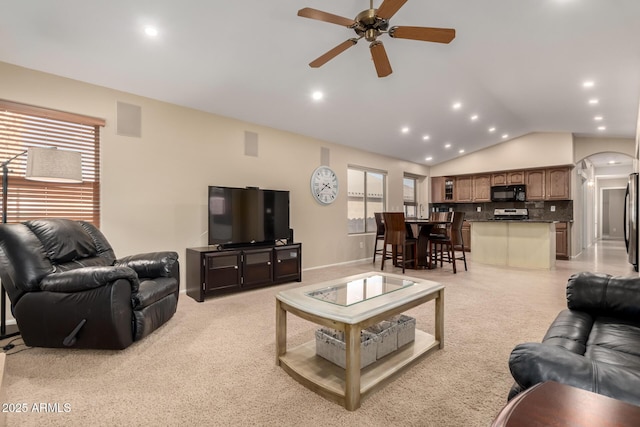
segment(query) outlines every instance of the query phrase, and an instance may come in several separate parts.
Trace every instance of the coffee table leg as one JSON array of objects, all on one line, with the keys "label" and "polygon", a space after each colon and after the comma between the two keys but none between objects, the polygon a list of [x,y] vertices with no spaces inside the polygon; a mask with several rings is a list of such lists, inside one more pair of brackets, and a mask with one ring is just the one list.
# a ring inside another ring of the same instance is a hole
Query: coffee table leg
[{"label": "coffee table leg", "polygon": [[439,343],[439,347],[441,350],[444,346],[444,288],[437,292],[439,293],[435,300],[435,338]]},{"label": "coffee table leg", "polygon": [[286,352],[286,345],[287,337],[286,339],[287,329],[287,312],[283,309],[280,301],[276,298],[276,365],[279,366],[280,364],[280,356],[283,356]]},{"label": "coffee table leg", "polygon": [[346,358],[345,381],[345,409],[353,411],[360,407],[360,355],[361,351],[360,346],[361,342],[360,335],[360,328],[355,325],[351,325],[347,324],[345,328]]}]

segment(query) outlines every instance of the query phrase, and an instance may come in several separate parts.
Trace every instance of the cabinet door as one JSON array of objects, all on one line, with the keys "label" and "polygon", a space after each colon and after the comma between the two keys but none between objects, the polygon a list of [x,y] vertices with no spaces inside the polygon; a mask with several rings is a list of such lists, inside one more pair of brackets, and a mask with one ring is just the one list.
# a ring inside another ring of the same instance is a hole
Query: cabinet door
[{"label": "cabinet door", "polygon": [[296,245],[277,247],[274,250],[275,263],[274,264],[274,281],[294,280],[301,281],[301,245]]},{"label": "cabinet door", "polygon": [[570,200],[570,178],[571,176],[569,168],[551,168],[546,171],[546,200]]},{"label": "cabinet door", "polygon": [[271,248],[265,249],[248,251],[244,251],[243,256],[243,262],[242,287],[251,287],[272,283],[272,276],[273,272],[272,263],[273,252]]},{"label": "cabinet door", "polygon": [[491,176],[491,185],[493,186],[506,185],[507,183],[507,174],[505,173],[493,173]]},{"label": "cabinet door", "polygon": [[524,171],[512,171],[506,173],[506,185],[524,184],[525,182],[525,175]]},{"label": "cabinet door", "polygon": [[544,200],[545,196],[545,170],[531,170],[529,171],[525,171],[526,199],[527,201],[540,200]]},{"label": "cabinet door", "polygon": [[491,175],[477,175],[473,177],[473,192],[472,190],[473,197],[474,202],[490,202],[491,200],[490,189]]},{"label": "cabinet door", "polygon": [[241,262],[241,252],[235,250],[234,252],[214,253],[208,253],[204,255],[205,261],[205,292],[227,289],[240,288],[241,282],[241,272],[240,268]]},{"label": "cabinet door", "polygon": [[472,176],[461,176],[456,178],[455,183],[455,202],[473,202],[473,191]]},{"label": "cabinet door", "polygon": [[569,260],[569,230],[568,223],[564,222],[556,223],[556,259],[565,260]]},{"label": "cabinet door", "polygon": [[443,203],[445,200],[444,189],[445,177],[431,177],[431,199],[432,203]]}]

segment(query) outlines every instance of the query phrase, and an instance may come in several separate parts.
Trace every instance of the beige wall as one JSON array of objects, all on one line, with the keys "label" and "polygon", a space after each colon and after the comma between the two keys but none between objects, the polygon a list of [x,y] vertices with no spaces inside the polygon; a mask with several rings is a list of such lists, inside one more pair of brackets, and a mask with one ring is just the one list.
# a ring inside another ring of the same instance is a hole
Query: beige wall
[{"label": "beige wall", "polygon": [[487,172],[493,171],[521,169],[573,164],[573,139],[571,133],[533,133],[501,143],[431,167],[431,176],[440,176]]},{"label": "beige wall", "polygon": [[593,154],[608,152],[611,152],[625,154],[631,157],[635,157],[635,143],[634,139],[628,138],[594,138],[574,137],[574,164],[584,159]]},{"label": "beige wall", "polygon": [[[428,176],[428,167],[377,155],[277,130],[198,111],[44,73],[0,63],[0,96],[4,99],[103,118],[107,122],[101,134],[102,188],[102,228],[119,256],[155,250],[176,250],[184,263],[186,247],[207,245],[207,189],[208,185],[245,186],[291,190],[291,223],[296,240],[303,243],[303,269],[363,259],[371,256],[373,241],[372,235],[347,236],[347,201],[346,197],[347,165],[358,165],[388,172],[388,209],[402,210],[403,174],[408,173],[421,176]],[[322,206],[315,202],[310,193],[310,175],[321,162],[321,150],[324,146],[330,150],[330,165],[336,172],[341,184],[338,200],[330,206]],[[117,100],[142,106],[142,138],[116,136],[115,120]],[[244,131],[258,133],[258,157],[244,155]],[[420,202],[426,203],[426,189],[420,192]]]}]

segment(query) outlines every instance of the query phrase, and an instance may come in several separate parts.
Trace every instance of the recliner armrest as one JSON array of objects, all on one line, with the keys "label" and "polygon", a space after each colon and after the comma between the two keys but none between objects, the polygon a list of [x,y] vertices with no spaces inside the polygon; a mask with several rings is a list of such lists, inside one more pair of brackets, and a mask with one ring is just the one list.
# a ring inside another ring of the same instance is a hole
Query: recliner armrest
[{"label": "recliner armrest", "polygon": [[53,273],[43,278],[40,283],[40,288],[42,291],[59,292],[79,292],[97,288],[103,286],[120,279],[128,280],[131,284],[132,292],[137,292],[139,287],[139,281],[136,272],[132,269],[125,266],[101,266],[97,267],[85,267],[58,273]]},{"label": "recliner armrest", "polygon": [[561,347],[539,343],[524,343],[516,346],[510,355],[509,366],[516,383],[524,390],[538,383],[546,381],[554,381],[629,402],[636,405],[640,405],[640,371],[595,360],[574,353]]},{"label": "recliner armrest", "polygon": [[125,266],[133,269],[140,278],[172,277],[172,273],[174,266],[177,262],[178,254],[172,251],[162,251],[128,256],[116,260],[113,266]]}]

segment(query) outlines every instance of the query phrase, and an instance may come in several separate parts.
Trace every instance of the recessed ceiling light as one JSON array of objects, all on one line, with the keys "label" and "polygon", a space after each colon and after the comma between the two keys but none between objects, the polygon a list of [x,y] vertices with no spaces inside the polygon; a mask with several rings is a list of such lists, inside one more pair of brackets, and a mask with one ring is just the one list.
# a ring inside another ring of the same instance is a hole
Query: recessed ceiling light
[{"label": "recessed ceiling light", "polygon": [[320,91],[314,91],[312,94],[312,98],[317,101],[323,99],[324,93]]},{"label": "recessed ceiling light", "polygon": [[433,157],[431,156],[425,158],[426,161],[430,161],[433,160]]},{"label": "recessed ceiling light", "polygon": [[144,31],[146,35],[152,37],[156,37],[158,34],[158,30],[154,27],[148,26],[146,27],[145,27]]},{"label": "recessed ceiling light", "polygon": [[599,102],[599,100],[595,98],[591,98],[593,99],[589,99],[588,103],[591,105],[597,105]]},{"label": "recessed ceiling light", "polygon": [[452,107],[455,111],[456,110],[460,109],[462,106],[463,105],[459,102],[457,102],[452,105]]},{"label": "recessed ceiling light", "polygon": [[426,141],[430,139],[430,136],[429,135],[425,135],[421,138]]},{"label": "recessed ceiling light", "polygon": [[606,126],[599,126],[597,129],[600,131],[602,131],[606,130]]},{"label": "recessed ceiling light", "polygon": [[404,135],[405,134],[409,133],[410,129],[410,128],[405,126],[405,128],[404,126],[401,130],[401,131]]},{"label": "recessed ceiling light", "polygon": [[502,139],[506,139],[510,136],[507,134],[503,134],[502,137]]},{"label": "recessed ceiling light", "polygon": [[447,143],[443,146],[448,149],[449,148],[451,147],[451,144],[449,143]]},{"label": "recessed ceiling light", "polygon": [[466,151],[464,149],[460,149],[458,152],[461,154],[462,154]]},{"label": "recessed ceiling light", "polygon": [[473,115],[469,118],[473,121],[474,121],[478,120],[479,116],[476,114]]},{"label": "recessed ceiling light", "polygon": [[608,164],[613,165],[615,164],[619,164],[620,163],[614,160],[610,160],[608,163]]},{"label": "recessed ceiling light", "polygon": [[594,87],[595,84],[594,81],[590,80],[586,81],[584,81],[582,85],[585,88],[590,88]]},{"label": "recessed ceiling light", "polygon": [[495,132],[496,130],[496,128],[494,127],[492,127],[487,130],[490,132]]},{"label": "recessed ceiling light", "polygon": [[596,121],[601,121],[603,120],[603,116],[595,116],[594,119]]}]

